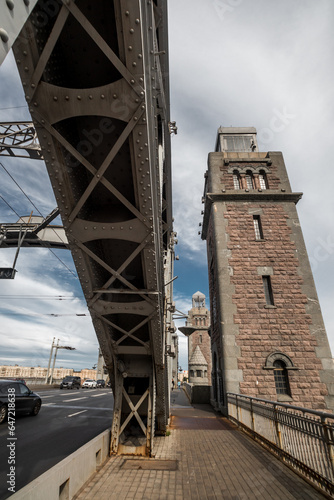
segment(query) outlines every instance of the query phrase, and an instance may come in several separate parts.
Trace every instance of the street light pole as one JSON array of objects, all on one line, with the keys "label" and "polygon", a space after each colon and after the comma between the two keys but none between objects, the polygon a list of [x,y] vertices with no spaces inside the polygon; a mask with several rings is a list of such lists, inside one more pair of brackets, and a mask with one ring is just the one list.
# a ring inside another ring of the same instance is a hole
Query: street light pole
[{"label": "street light pole", "polygon": [[57,341],[57,345],[55,347],[55,352],[53,362],[51,373],[50,381],[50,385],[51,385],[53,380],[53,376],[55,365],[56,359],[59,343],[59,338]]},{"label": "street light pole", "polygon": [[53,347],[55,347],[55,351],[53,363],[50,380],[50,385],[51,385],[53,380],[53,376],[55,365],[58,349],[75,350],[75,348],[70,346],[60,346],[59,343],[60,338],[59,340],[58,338],[57,345]]},{"label": "street light pole", "polygon": [[48,382],[50,368],[52,356],[54,345],[55,337],[53,337],[50,353],[48,364],[47,372],[45,382],[46,385]]}]

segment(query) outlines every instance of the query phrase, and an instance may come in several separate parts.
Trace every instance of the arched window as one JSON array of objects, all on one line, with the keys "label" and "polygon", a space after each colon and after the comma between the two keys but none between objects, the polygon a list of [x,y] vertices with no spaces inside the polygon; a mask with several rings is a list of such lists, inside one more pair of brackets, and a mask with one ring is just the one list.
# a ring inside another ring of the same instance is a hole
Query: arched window
[{"label": "arched window", "polygon": [[277,395],[286,395],[291,396],[291,393],[289,384],[288,371],[287,371],[285,363],[281,360],[278,359],[273,362],[274,371],[274,375],[276,390]]},{"label": "arched window", "polygon": [[259,173],[259,180],[260,188],[263,189],[263,190],[268,189],[268,185],[267,178],[266,174],[264,170],[261,170]]},{"label": "arched window", "polygon": [[253,189],[254,187],[253,179],[253,175],[251,171],[247,171],[245,177],[247,188],[248,189]]},{"label": "arched window", "polygon": [[197,377],[201,378],[202,376],[202,371],[201,370],[197,370],[196,373],[196,377]]},{"label": "arched window", "polygon": [[192,370],[190,370],[190,377],[194,377],[194,371]]},{"label": "arched window", "polygon": [[240,183],[240,175],[238,171],[236,170],[234,170],[233,173],[233,177],[234,189],[239,189],[241,188]]}]

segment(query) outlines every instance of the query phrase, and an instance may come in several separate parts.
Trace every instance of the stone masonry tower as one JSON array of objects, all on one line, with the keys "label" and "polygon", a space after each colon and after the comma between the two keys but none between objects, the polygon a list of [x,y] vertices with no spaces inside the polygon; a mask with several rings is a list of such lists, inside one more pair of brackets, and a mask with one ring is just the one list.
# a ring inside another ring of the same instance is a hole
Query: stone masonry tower
[{"label": "stone masonry tower", "polygon": [[210,296],[211,322],[213,405],[225,413],[227,404],[226,392],[240,393],[271,400],[290,402],[295,405],[318,409],[334,409],[334,379],[333,362],[295,205],[303,195],[291,191],[282,153],[278,152],[258,152],[255,128],[222,128],[218,130],[216,152],[209,154],[204,195],[205,206],[202,233],[202,238],[207,240]]},{"label": "stone masonry tower", "polygon": [[195,385],[211,385],[211,371],[212,365],[211,344],[211,340],[208,332],[210,324],[210,316],[209,311],[205,305],[205,295],[198,291],[192,297],[192,307],[188,314],[186,323],[186,327],[179,328],[184,334],[188,336],[188,368],[189,382]]}]

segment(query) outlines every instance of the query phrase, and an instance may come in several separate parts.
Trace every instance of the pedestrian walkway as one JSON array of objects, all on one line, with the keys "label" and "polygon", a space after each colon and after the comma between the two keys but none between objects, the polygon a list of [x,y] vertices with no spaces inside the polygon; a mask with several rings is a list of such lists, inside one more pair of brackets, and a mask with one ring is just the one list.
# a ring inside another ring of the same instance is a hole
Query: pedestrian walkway
[{"label": "pedestrian walkway", "polygon": [[273,456],[226,419],[215,413],[209,405],[190,405],[186,396],[182,389],[176,389],[171,393],[172,415],[169,436],[154,438],[155,458],[150,459],[119,456],[111,457],[96,475],[75,499],[79,500],[133,500],[275,500],[314,500],[327,498],[314,489]]}]

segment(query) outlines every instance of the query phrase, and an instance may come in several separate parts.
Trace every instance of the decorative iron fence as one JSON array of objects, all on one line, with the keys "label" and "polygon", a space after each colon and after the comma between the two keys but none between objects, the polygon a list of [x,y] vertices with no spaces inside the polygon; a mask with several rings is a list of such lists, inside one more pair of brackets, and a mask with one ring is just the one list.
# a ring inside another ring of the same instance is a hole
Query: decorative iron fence
[{"label": "decorative iron fence", "polygon": [[237,394],[227,393],[229,418],[241,427],[293,469],[330,495],[334,495],[334,415],[329,413],[309,409]]}]

